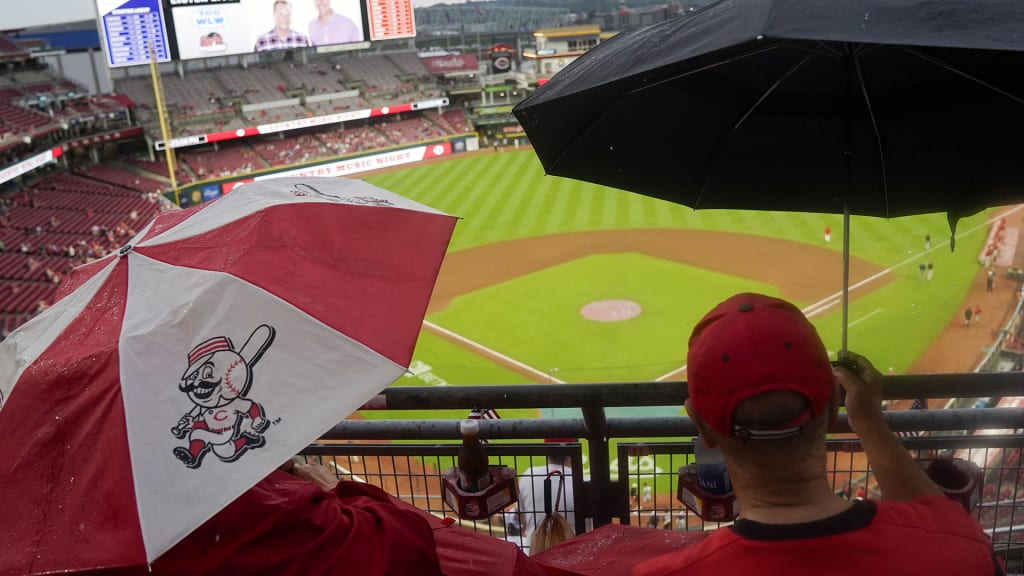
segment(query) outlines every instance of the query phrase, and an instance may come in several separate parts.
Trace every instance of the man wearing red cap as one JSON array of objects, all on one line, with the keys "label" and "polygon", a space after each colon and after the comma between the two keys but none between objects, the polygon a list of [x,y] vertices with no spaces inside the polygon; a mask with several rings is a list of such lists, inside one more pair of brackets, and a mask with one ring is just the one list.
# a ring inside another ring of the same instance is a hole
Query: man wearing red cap
[{"label": "man wearing red cap", "polygon": [[[739,294],[718,305],[697,324],[689,341],[687,409],[706,444],[722,450],[742,515],[731,527],[719,529],[698,545],[643,562],[634,569],[633,576],[758,574],[762,576],[807,574],[860,575],[868,573],[949,575],[1004,574],[985,534],[960,505],[946,498],[906,452],[883,418],[881,407],[882,377],[866,359],[851,352],[847,368],[832,368],[824,346],[813,326],[793,304],[757,294]],[[849,501],[834,493],[827,479],[825,435],[837,416],[840,386],[845,390],[849,424],[858,434],[885,500]]]}]

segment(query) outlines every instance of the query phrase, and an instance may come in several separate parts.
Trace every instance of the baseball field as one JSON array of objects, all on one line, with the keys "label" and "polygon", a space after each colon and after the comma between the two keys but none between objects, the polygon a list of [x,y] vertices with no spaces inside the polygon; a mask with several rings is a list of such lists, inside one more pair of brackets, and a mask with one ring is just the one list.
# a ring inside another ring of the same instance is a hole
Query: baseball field
[{"label": "baseball field", "polygon": [[[716,303],[739,291],[758,291],[787,298],[806,311],[831,352],[839,348],[841,317],[837,296],[841,288],[842,220],[840,215],[693,209],[629,193],[544,174],[532,150],[469,154],[451,160],[368,176],[366,180],[460,218],[415,353],[411,373],[395,385],[453,385],[684,380],[687,338],[695,322]],[[977,255],[989,230],[983,213],[960,220],[955,253],[949,250],[950,231],[944,213],[887,220],[863,217],[852,218],[849,329],[849,348],[870,357],[879,369],[905,372],[955,317],[978,271]],[[363,418],[463,418],[465,412],[366,412]],[[553,411],[506,410],[503,417],[551,417]],[[682,408],[644,409],[644,415],[679,415]],[[932,263],[932,278],[923,277],[918,265]],[[630,415],[628,410],[612,410],[609,415]],[[831,241],[824,239],[826,226],[832,230]],[[925,249],[925,234],[931,237],[930,250]]]}]

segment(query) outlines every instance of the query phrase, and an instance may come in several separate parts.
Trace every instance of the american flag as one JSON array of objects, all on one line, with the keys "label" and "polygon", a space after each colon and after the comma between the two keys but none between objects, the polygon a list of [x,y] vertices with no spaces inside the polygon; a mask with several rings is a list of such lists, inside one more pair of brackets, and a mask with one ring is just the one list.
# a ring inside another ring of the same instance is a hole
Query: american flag
[{"label": "american flag", "polygon": [[[902,431],[896,432],[896,435],[901,438],[914,438],[924,436],[926,432],[913,430],[911,431]],[[928,409],[927,399],[917,398],[913,402],[910,408],[912,410],[924,410]]]},{"label": "american flag", "polygon": [[[467,419],[476,420],[494,420],[501,419],[501,417],[497,411],[493,409],[481,409],[475,408],[470,411]],[[481,438],[480,440],[482,444],[490,443],[487,439]]]}]

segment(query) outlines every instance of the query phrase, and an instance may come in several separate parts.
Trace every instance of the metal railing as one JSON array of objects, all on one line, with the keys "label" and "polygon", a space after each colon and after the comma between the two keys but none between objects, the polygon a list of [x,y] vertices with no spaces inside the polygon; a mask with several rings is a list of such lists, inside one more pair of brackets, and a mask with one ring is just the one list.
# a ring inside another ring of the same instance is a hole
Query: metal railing
[{"label": "metal railing", "polygon": [[[523,469],[542,463],[547,456],[570,457],[576,506],[567,513],[577,532],[614,521],[638,525],[691,530],[711,529],[675,499],[679,466],[689,463],[693,442],[626,442],[632,438],[677,440],[692,438],[697,432],[689,418],[608,418],[605,413],[606,406],[680,406],[686,397],[686,386],[676,381],[613,384],[545,385],[392,388],[366,405],[366,409],[581,408],[582,418],[480,420],[481,436],[494,441],[486,447],[493,463]],[[885,416],[893,430],[914,433],[904,440],[908,449],[920,454],[941,453],[971,458],[985,470],[984,494],[976,516],[1010,564],[1024,565],[1024,507],[1024,487],[1020,481],[1024,435],[1006,432],[1024,430],[1024,408],[886,411]],[[454,464],[458,449],[457,420],[353,420],[339,423],[303,454],[324,460],[340,477],[373,483],[426,511],[454,517],[441,498],[440,475]],[[885,399],[1024,396],[1024,374],[1016,372],[893,376],[885,377]],[[856,439],[848,435],[829,440],[831,477],[837,492],[849,497],[877,496],[872,476]],[[528,547],[522,536],[505,530],[510,515],[498,515],[489,522],[463,523],[472,528]],[[582,444],[543,444],[536,439],[578,437]],[[850,431],[841,413],[837,432]],[[355,442],[389,439],[390,443]]]}]

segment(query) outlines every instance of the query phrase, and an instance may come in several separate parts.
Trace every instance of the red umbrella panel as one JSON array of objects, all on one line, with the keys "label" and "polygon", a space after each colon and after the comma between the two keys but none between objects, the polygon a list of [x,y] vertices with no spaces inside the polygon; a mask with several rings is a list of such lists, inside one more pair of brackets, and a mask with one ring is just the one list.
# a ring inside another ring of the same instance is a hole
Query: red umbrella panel
[{"label": "red umbrella panel", "polygon": [[404,373],[409,362],[438,271],[456,219],[361,181],[340,179],[283,178],[244,185],[209,205],[159,216],[118,253],[73,271],[55,304],[0,343],[0,486],[0,543],[0,573],[24,574],[144,565],[162,553],[267,474]]}]

